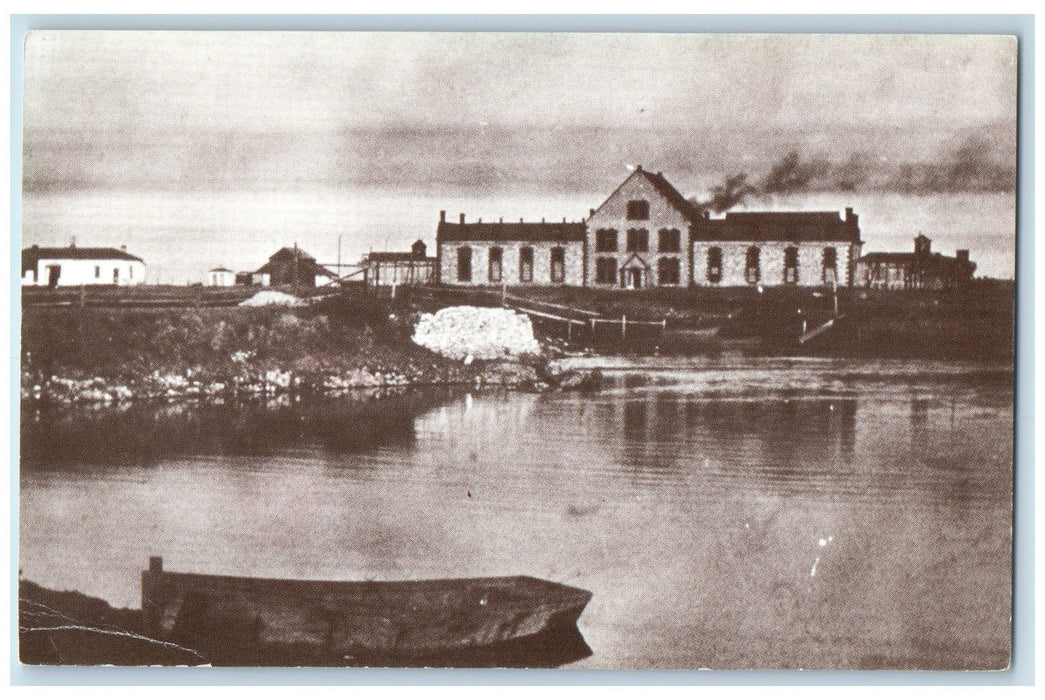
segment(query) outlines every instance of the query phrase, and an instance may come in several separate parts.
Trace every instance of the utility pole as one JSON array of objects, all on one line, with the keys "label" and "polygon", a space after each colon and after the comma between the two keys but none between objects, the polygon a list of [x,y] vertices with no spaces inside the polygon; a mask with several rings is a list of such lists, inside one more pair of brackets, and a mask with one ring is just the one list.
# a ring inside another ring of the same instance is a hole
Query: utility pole
[{"label": "utility pole", "polygon": [[295,240],[294,247],[294,256],[293,279],[293,293],[296,297],[297,294],[298,282],[298,260],[299,256],[298,247]]}]

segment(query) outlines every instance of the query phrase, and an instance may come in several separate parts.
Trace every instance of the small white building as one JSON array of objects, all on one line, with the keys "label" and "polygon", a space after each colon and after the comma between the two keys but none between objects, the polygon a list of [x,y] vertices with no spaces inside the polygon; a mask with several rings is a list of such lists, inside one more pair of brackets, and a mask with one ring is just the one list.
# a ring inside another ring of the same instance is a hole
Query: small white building
[{"label": "small white building", "polygon": [[236,277],[234,271],[224,267],[218,267],[208,271],[208,286],[214,286],[223,287],[235,285]]},{"label": "small white building", "polygon": [[35,245],[22,250],[22,286],[44,286],[117,285],[122,286],[145,284],[145,264],[142,259],[127,252],[125,248],[103,248],[70,246],[66,247],[41,247]]}]

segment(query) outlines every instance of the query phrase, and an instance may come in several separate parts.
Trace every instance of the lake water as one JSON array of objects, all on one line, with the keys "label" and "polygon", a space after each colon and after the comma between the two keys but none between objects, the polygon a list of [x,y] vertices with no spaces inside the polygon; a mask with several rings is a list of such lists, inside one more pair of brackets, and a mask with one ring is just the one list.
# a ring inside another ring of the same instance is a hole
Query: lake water
[{"label": "lake water", "polygon": [[593,394],[426,391],[381,399],[336,398],[229,406],[166,405],[100,409],[23,409],[20,564],[23,577],[52,588],[78,590],[120,606],[140,606],[140,573],[151,554],[161,554],[168,570],[257,576],[353,579],[529,574],[586,588],[595,594],[578,625],[594,654],[574,666],[602,668],[832,668],[858,667],[997,668],[1009,660],[1013,397],[1011,371],[947,363],[814,360],[724,360],[609,361],[606,389]]}]

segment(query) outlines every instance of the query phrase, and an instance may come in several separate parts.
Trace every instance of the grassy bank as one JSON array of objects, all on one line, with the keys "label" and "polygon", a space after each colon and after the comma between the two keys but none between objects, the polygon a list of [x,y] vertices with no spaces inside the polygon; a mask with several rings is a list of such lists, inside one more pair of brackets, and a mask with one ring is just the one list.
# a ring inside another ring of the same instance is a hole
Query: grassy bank
[{"label": "grassy bank", "polygon": [[24,391],[50,384],[58,392],[64,383],[68,391],[124,399],[126,391],[138,396],[188,395],[231,392],[238,394],[273,393],[286,389],[309,390],[473,382],[483,368],[447,360],[410,342],[413,323],[411,315],[394,315],[386,304],[370,298],[328,298],[305,308],[172,308],[158,309],[31,307],[23,308],[21,360]]},{"label": "grassy bank", "polygon": [[[416,293],[406,289],[394,299],[363,291],[326,297],[302,308],[68,306],[27,305],[23,309],[21,360],[23,395],[107,401],[130,398],[268,394],[289,391],[326,391],[350,388],[485,382],[507,384],[547,381],[538,368],[512,368],[480,361],[469,365],[440,357],[409,340],[419,313],[443,306],[470,302],[489,306],[499,300],[488,290]],[[842,316],[832,330],[800,346],[797,335],[832,318],[836,301],[830,290],[793,288],[661,289],[634,291],[563,288],[509,289],[510,293],[533,300],[589,310],[611,318],[659,322],[646,332],[634,332],[629,341],[617,343],[614,327],[603,327],[611,342],[593,346],[602,352],[680,355],[712,354],[732,349],[755,355],[795,354],[869,358],[906,358],[1012,362],[1014,343],[1014,283],[980,279],[962,291],[918,291],[838,290],[837,307]],[[553,345],[563,346],[561,322],[537,320],[535,327]]]}]

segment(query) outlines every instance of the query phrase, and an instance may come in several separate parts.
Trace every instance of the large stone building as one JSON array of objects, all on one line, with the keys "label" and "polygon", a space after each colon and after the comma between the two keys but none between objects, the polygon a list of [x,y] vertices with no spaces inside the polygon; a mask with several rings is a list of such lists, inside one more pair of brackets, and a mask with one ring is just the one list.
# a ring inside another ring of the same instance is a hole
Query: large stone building
[{"label": "large stone building", "polygon": [[22,250],[22,286],[48,286],[52,287],[90,285],[139,285],[145,283],[145,262],[139,257],[128,253],[125,248],[78,247],[73,244],[68,247],[43,247],[35,245]]},{"label": "large stone building", "polygon": [[838,212],[734,212],[715,219],[683,196],[661,173],[650,173],[640,166],[596,209],[591,209],[588,220],[577,223],[467,223],[449,224],[442,212],[437,237],[440,283],[466,285],[502,284],[556,284],[629,289],[698,286],[811,286],[852,284],[862,244],[857,216],[847,207],[843,218]]},{"label": "large stone building", "polygon": [[512,222],[482,222],[467,223],[462,213],[458,223],[447,222],[444,210],[441,214],[437,232],[438,281],[447,285],[583,285],[585,274],[585,244],[586,228],[584,223]]},{"label": "large stone building", "polygon": [[731,212],[721,219],[701,217],[693,228],[693,267],[694,283],[703,286],[783,285],[814,286],[835,284],[847,286],[852,283],[855,263],[860,254],[861,243],[857,215],[848,207],[843,218],[836,212]]},{"label": "large stone building", "polygon": [[699,217],[695,206],[683,196],[659,173],[654,174],[643,170],[640,166],[590,215],[587,224],[587,244],[593,259],[586,272],[586,285],[635,289],[653,286],[688,286],[692,280],[692,267],[690,263],[690,230]]}]

